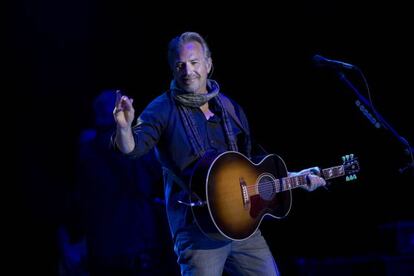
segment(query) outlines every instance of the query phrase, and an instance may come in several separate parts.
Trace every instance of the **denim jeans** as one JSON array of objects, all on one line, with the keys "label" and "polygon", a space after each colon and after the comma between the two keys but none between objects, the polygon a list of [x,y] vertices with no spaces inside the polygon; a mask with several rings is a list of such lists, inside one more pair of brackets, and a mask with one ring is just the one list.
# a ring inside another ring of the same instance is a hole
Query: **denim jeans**
[{"label": "denim jeans", "polygon": [[278,268],[267,244],[259,230],[248,239],[241,241],[214,241],[209,239],[202,233],[198,230],[193,228],[189,230],[179,232],[175,239],[174,250],[178,257],[177,261],[180,266],[182,275],[218,276],[222,274],[224,270],[231,275],[267,275],[265,276],[279,275]]}]

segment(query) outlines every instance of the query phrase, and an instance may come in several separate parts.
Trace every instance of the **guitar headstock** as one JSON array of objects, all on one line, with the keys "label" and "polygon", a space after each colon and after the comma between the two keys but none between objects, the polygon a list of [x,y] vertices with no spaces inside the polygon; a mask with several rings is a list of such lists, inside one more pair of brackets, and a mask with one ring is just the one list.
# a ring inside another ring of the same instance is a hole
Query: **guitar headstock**
[{"label": "guitar headstock", "polygon": [[351,181],[356,179],[357,178],[356,173],[358,173],[360,169],[359,164],[359,163],[356,156],[353,154],[350,154],[342,156],[343,165],[342,165],[344,172],[345,177],[346,175],[346,181]]}]

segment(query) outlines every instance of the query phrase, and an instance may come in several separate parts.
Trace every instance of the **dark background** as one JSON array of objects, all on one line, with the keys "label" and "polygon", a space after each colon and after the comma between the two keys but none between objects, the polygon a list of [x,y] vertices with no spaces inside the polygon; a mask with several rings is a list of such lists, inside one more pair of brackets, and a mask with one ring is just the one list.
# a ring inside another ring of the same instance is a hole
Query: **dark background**
[{"label": "dark background", "polygon": [[[311,60],[314,53],[357,65],[367,77],[375,107],[402,136],[414,144],[412,86],[412,64],[413,60],[412,19],[406,6],[398,4],[364,6],[346,1],[280,4],[241,3],[233,4],[200,3],[197,7],[191,3],[151,4],[152,8],[134,1],[117,2],[101,1],[16,1],[8,6],[6,39],[9,49],[5,52],[6,78],[10,84],[4,94],[4,104],[7,108],[6,121],[11,124],[4,135],[15,149],[12,160],[17,161],[14,173],[12,201],[6,200],[10,248],[9,252],[15,271],[27,270],[53,274],[57,257],[55,231],[61,220],[62,198],[73,183],[78,136],[81,130],[92,125],[91,101],[104,88],[119,88],[134,98],[137,112],[168,87],[170,76],[166,58],[167,44],[172,37],[184,31],[196,31],[205,37],[210,46],[215,67],[213,76],[221,85],[222,91],[239,102],[246,110],[256,141],[270,152],[280,154],[291,171],[313,166],[328,167],[341,164],[341,155],[352,153],[358,155],[361,169],[356,182],[335,181],[327,190],[322,189],[312,193],[294,191],[293,209],[285,220],[264,221],[262,229],[283,272],[288,276],[297,271],[296,260],[315,258],[402,255],[393,236],[382,237],[382,225],[413,221],[412,175],[397,173],[409,160],[397,139],[383,128],[376,129],[355,106],[356,95],[341,83],[332,69],[314,67]],[[366,98],[368,93],[358,73],[347,71],[346,75]]]}]

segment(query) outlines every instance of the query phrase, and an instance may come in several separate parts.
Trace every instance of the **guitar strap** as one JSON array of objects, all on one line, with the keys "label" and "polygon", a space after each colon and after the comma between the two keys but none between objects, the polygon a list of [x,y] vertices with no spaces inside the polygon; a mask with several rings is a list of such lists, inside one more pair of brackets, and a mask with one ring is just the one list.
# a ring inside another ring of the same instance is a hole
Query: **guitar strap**
[{"label": "guitar strap", "polygon": [[162,167],[164,176],[168,179],[165,180],[168,182],[174,181],[177,184],[186,192],[189,197],[190,198],[186,199],[177,200],[178,203],[183,204],[187,206],[197,205],[200,206],[204,205],[204,204],[201,199],[196,193],[192,192],[188,185],[171,170],[166,167]]},{"label": "guitar strap", "polygon": [[188,193],[190,192],[188,185],[186,185],[184,181],[180,178],[170,169],[164,166],[162,168],[164,176],[166,177],[166,181],[169,182],[173,181],[179,185],[182,189]]},{"label": "guitar strap", "polygon": [[238,115],[237,114],[234,105],[230,100],[229,98],[220,93],[218,95],[222,103],[223,107],[233,119],[236,124],[244,133],[246,137],[246,147],[245,151],[246,151],[248,157],[251,158],[251,153],[252,137],[250,136],[249,127],[241,122]]},{"label": "guitar strap", "polygon": [[220,93],[218,96],[222,102],[223,104],[223,106],[226,110],[231,116],[234,120],[240,129],[247,135],[249,135],[249,134],[245,126],[244,127],[240,120],[236,114],[234,106],[230,99]]}]

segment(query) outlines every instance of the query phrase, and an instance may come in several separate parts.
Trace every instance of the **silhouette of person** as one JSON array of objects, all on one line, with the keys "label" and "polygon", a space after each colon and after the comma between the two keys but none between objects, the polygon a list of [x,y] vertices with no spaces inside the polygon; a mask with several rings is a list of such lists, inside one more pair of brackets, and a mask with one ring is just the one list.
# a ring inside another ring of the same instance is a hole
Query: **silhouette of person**
[{"label": "silhouette of person", "polygon": [[156,192],[157,185],[161,185],[162,173],[153,150],[140,159],[134,160],[127,160],[114,153],[110,148],[110,137],[115,127],[112,111],[116,98],[116,93],[112,90],[105,90],[96,97],[93,103],[93,109],[95,117],[94,129],[85,129],[80,135],[77,177],[78,200],[80,207],[86,245],[88,269],[91,275],[146,275],[165,274],[160,263],[166,258],[163,252],[164,240],[159,238],[162,230],[162,221],[158,212],[154,196]]}]

